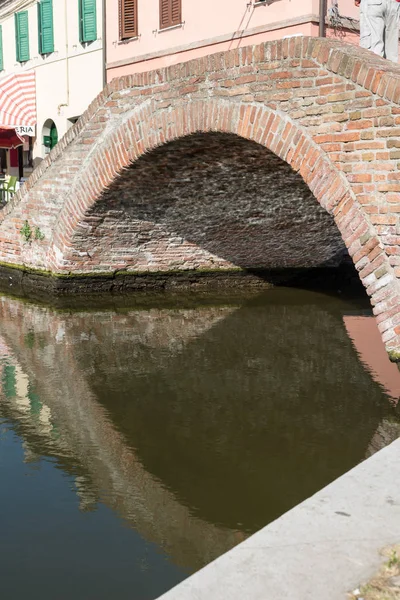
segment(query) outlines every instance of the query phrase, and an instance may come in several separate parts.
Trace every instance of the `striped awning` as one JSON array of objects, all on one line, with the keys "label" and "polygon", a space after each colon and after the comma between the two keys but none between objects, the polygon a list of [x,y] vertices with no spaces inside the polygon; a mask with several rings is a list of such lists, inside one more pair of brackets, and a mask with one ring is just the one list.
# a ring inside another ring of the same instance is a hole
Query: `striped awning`
[{"label": "striped awning", "polygon": [[22,73],[10,75],[0,79],[0,127],[8,127],[31,126],[36,125],[36,102],[35,71],[30,71]]}]

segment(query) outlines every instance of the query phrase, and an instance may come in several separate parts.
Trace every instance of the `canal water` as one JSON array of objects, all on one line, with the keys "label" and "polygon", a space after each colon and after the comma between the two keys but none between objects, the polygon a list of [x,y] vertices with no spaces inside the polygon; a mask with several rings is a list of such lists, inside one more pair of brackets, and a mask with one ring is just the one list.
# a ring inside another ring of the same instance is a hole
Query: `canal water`
[{"label": "canal water", "polygon": [[2,598],[38,600],[152,600],[393,440],[399,433],[400,373],[386,356],[366,299],[298,290],[276,289],[252,294],[200,298],[176,296],[140,297],[103,306],[54,309],[0,296],[0,577]]}]

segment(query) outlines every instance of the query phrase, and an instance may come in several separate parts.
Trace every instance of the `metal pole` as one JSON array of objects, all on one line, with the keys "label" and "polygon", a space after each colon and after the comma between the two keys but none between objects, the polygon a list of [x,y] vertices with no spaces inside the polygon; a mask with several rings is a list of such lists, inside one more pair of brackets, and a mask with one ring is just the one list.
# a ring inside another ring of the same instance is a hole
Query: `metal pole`
[{"label": "metal pole", "polygon": [[326,37],[326,28],[325,21],[327,10],[327,0],[319,0],[319,37]]}]

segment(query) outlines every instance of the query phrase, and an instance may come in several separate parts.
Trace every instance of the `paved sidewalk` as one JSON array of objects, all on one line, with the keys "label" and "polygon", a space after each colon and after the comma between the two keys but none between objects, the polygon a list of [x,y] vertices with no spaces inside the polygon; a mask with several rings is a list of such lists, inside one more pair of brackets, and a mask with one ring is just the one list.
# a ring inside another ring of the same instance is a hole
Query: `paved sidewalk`
[{"label": "paved sidewalk", "polygon": [[346,600],[346,595],[366,581],[378,570],[382,560],[378,550],[400,541],[400,439],[391,444],[227,553],[162,596],[163,600]]}]

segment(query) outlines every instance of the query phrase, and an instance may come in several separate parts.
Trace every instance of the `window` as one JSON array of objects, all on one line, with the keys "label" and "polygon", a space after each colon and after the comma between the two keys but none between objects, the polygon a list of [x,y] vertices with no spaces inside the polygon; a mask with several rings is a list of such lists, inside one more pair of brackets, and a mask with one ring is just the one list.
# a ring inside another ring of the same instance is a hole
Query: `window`
[{"label": "window", "polygon": [[3,55],[3,49],[2,30],[2,25],[0,25],[0,70],[1,72],[4,68]]},{"label": "window", "polygon": [[119,12],[120,34],[120,40],[128,39],[134,37],[138,36],[137,17],[137,6],[138,0],[119,0]]},{"label": "window", "polygon": [[96,10],[96,0],[79,0],[79,12],[80,34],[80,43],[96,41],[97,37]]},{"label": "window", "polygon": [[53,7],[52,0],[42,0],[38,5],[38,18],[39,40],[39,54],[45,54],[50,53],[54,51],[53,15]]},{"label": "window", "polygon": [[56,126],[54,122],[49,118],[44,124],[43,129],[43,144],[45,148],[45,154],[49,153],[53,147],[57,144],[58,140],[58,131]]},{"label": "window", "polygon": [[28,11],[24,11],[15,14],[15,26],[16,48],[16,56],[18,62],[24,62],[29,60],[29,30],[28,15]]},{"label": "window", "polygon": [[163,29],[181,24],[181,0],[160,0],[160,29]]}]

